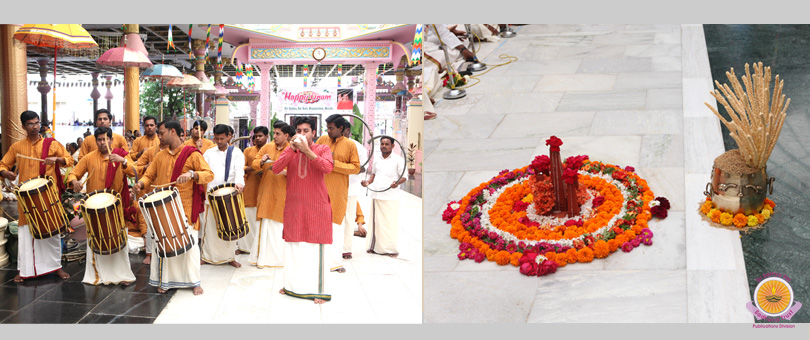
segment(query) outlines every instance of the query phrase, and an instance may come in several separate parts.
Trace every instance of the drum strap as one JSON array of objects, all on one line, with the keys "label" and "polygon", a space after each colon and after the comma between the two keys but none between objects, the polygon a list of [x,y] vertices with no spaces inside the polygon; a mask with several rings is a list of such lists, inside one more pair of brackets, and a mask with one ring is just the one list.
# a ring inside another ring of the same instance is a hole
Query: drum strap
[{"label": "drum strap", "polygon": [[[123,176],[122,197],[121,196],[125,220],[132,222],[137,222],[136,208],[132,206],[129,192],[129,188],[127,176]],[[117,170],[120,168],[119,163],[109,162],[105,180],[105,185],[108,189],[112,187]],[[129,154],[127,151],[121,148],[114,148],[111,153],[124,157]]]},{"label": "drum strap", "polygon": [[[54,164],[55,170],[55,174],[57,187],[59,191],[60,195],[65,191],[65,187],[64,183],[60,169],[60,165],[57,163]],[[41,159],[46,159],[49,155],[49,151],[51,143],[56,139],[52,138],[47,138],[43,140],[43,146]],[[40,176],[44,176],[46,171],[46,164],[43,162],[41,162],[40,167]]]},{"label": "drum strap", "polygon": [[225,171],[224,182],[228,182],[230,167],[231,167],[231,163],[232,155],[234,147],[232,144],[231,146],[229,146],[226,152],[225,169]]},{"label": "drum strap", "polygon": [[[204,212],[205,190],[205,186],[191,182],[193,190],[192,195],[192,206],[191,223],[193,224],[197,222],[200,213]],[[176,181],[178,177],[182,174],[182,170],[187,160],[193,152],[200,152],[195,146],[185,146],[178,156],[172,172],[171,181]]]}]

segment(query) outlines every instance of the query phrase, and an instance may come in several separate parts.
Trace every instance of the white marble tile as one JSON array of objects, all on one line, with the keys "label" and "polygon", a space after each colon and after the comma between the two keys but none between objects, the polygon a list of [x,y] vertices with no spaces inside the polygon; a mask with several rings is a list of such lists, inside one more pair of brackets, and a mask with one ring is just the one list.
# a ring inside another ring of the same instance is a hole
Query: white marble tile
[{"label": "white marble tile", "polygon": [[626,47],[621,45],[614,45],[612,46],[583,46],[561,47],[556,57],[559,59],[566,59],[573,58],[577,59],[590,58],[620,58],[624,56]]},{"label": "white marble tile", "polygon": [[662,134],[682,134],[682,117],[680,111],[668,110],[652,110],[646,111],[632,110],[626,111],[600,111],[596,113],[589,134],[593,136],[600,135],[639,135]]},{"label": "white marble tile", "polygon": [[660,57],[652,57],[652,64],[651,71],[682,71],[682,62],[680,56],[662,56]]},{"label": "white marble tile", "polygon": [[627,45],[624,56],[631,57],[648,57],[681,56],[681,44],[659,44],[657,45]]},{"label": "white marble tile", "polygon": [[692,270],[745,270],[743,255],[739,232],[720,228],[713,227],[700,216],[699,207],[705,199],[704,192],[706,185],[710,180],[709,173],[702,175],[686,174],[685,202],[687,241],[687,269]]},{"label": "white marble tile", "polygon": [[527,321],[535,323],[608,322],[634,323],[643,322],[686,322],[687,305],[686,274],[684,270],[664,270],[616,271],[606,270],[587,272],[559,272],[539,279],[540,283]]},{"label": "white marble tile", "polygon": [[588,36],[581,35],[577,36],[558,36],[536,37],[533,38],[528,46],[538,46],[542,47],[547,46],[580,46],[589,45],[593,42],[594,38],[593,36]]},{"label": "white marble tile", "polygon": [[645,135],[642,140],[641,159],[639,166],[644,167],[651,167],[655,168],[662,167],[679,167],[682,169],[684,165],[684,146],[682,134],[666,134],[662,135]]},{"label": "white marble tile", "polygon": [[[714,89],[711,78],[683,78],[683,99],[684,117],[716,117],[710,109],[704,103],[708,103],[716,109],[717,103],[715,98],[711,94]],[[725,109],[721,107],[719,112],[724,112]]]},{"label": "white marble tile", "polygon": [[[491,170],[486,171],[466,171],[463,175],[447,198],[446,202],[460,200],[465,196],[473,189],[482,183],[488,181],[497,175],[501,171]],[[443,205],[442,211],[444,208],[444,203]],[[526,164],[530,163],[529,160]]]},{"label": "white marble tile", "polygon": [[652,168],[640,167],[635,170],[641,177],[645,179],[653,192],[657,196],[664,196],[671,202],[671,211],[683,211],[686,207],[684,199],[684,185],[685,187],[683,167]]},{"label": "white marble tile", "polygon": [[571,74],[575,73],[582,59],[570,58],[564,58],[566,59],[542,60],[519,60],[510,64],[508,69],[504,72],[504,75],[511,76],[538,75],[553,74]]},{"label": "white marble tile", "polygon": [[620,90],[622,91],[596,92],[566,92],[555,111],[592,111],[607,110],[630,109],[642,109],[646,101],[646,91],[642,90]]},{"label": "white marble tile", "polygon": [[680,88],[675,88],[671,89],[648,89],[647,94],[645,109],[682,109],[683,102],[682,89]]},{"label": "white marble tile", "polygon": [[[563,138],[563,144],[561,147],[561,157],[564,159],[571,156],[580,155],[589,155],[589,159],[600,161],[605,163],[618,165],[622,167],[631,164],[638,164],[642,137],[640,136],[586,136],[584,137],[569,137]],[[536,148],[532,157],[543,154],[547,155],[549,152],[549,147],[543,144]]]},{"label": "white marble tile", "polygon": [[682,89],[682,82],[681,73],[677,71],[672,72],[647,72],[625,73],[619,73],[616,80],[615,89],[650,89],[671,88]]},{"label": "white marble tile", "polygon": [[667,32],[675,32],[680,30],[680,25],[676,24],[629,24],[625,26],[625,31],[644,31]]},{"label": "white marble tile", "polygon": [[653,235],[653,244],[649,246],[641,245],[628,253],[619,250],[600,262],[605,262],[605,270],[609,271],[616,270],[683,270],[687,267],[685,255],[686,251],[684,217],[684,211],[670,211],[667,218],[663,220],[654,219],[650,221],[649,225]]},{"label": "white marble tile", "polygon": [[542,93],[521,93],[499,94],[491,94],[483,98],[473,107],[469,111],[470,114],[494,114],[515,113],[538,112],[552,112],[557,106],[563,96],[563,92],[544,92]]},{"label": "white marble tile", "polygon": [[[479,94],[469,94],[463,98],[454,100],[448,100],[444,99],[440,96],[436,97],[436,102],[434,107],[438,114],[445,115],[463,115],[469,113],[470,109],[474,107],[484,96]],[[433,121],[429,120],[424,122],[426,126]]]},{"label": "white marble tile", "polygon": [[585,58],[576,73],[595,73],[614,74],[622,72],[651,72],[652,58]]},{"label": "white marble tile", "polygon": [[504,117],[504,115],[494,114],[488,114],[486,115],[467,115],[463,116],[445,115],[440,115],[429,123],[424,125],[424,131],[425,135],[438,136],[444,140],[451,139],[487,138],[496,128]]},{"label": "white marble tile", "polygon": [[[440,172],[439,171],[426,171],[423,175],[423,188],[425,196],[424,203],[424,213],[427,215],[439,214],[443,211],[446,201],[450,199],[449,195],[463,175],[463,172]],[[429,159],[424,162],[429,164],[433,162]]]},{"label": "white marble tile", "polygon": [[458,255],[447,254],[443,255],[437,255],[429,256],[425,257],[424,262],[424,272],[449,272],[454,271],[455,268],[460,262],[457,256]]},{"label": "white marble tile", "polygon": [[155,323],[204,323],[213,318],[229,284],[227,280],[207,280],[203,277],[202,285],[204,292],[202,295],[193,295],[192,289],[178,289],[161,313],[155,320]]},{"label": "white marble tile", "polygon": [[[519,52],[521,53],[515,55],[521,60],[527,61],[540,60],[548,60],[555,59],[559,53],[559,52],[562,47],[556,46],[528,46],[523,50]],[[502,63],[497,58],[501,51],[496,51],[498,55],[493,56],[491,63]]]},{"label": "white marble tile", "polygon": [[468,95],[475,94],[489,95],[495,93],[518,93],[531,92],[541,78],[543,76],[490,76],[488,73],[480,77],[480,82],[471,87],[467,88]]},{"label": "white marble tile", "polygon": [[525,322],[533,303],[532,297],[542,278],[524,276],[515,270],[502,272],[459,272],[439,273],[429,272],[425,274],[425,295],[424,318],[424,323],[451,323],[455,322],[472,323],[506,323]]},{"label": "white marble tile", "polygon": [[687,270],[689,292],[688,297],[688,323],[754,323],[754,316],[745,308],[745,304],[751,300],[748,288],[748,284],[744,270]]},{"label": "white marble tile", "polygon": [[574,91],[607,91],[612,90],[616,81],[616,75],[606,74],[569,74],[565,75],[546,75],[538,82],[533,91],[536,92],[551,92]]},{"label": "white marble tile", "polygon": [[681,44],[681,34],[680,30],[673,32],[665,32],[655,33],[654,44]]},{"label": "white marble tile", "polygon": [[430,155],[433,150],[440,144],[440,141],[435,139],[429,139],[427,135],[425,135],[425,137],[423,145],[423,159],[427,159]]},{"label": "white marble tile", "polygon": [[688,174],[702,174],[710,172],[715,158],[725,152],[720,126],[720,122],[715,118],[712,117],[700,118],[687,117],[683,119],[684,129],[683,128],[684,141],[684,158],[685,172]]},{"label": "white marble tile", "polygon": [[523,166],[531,161],[531,155],[538,142],[538,138],[507,138],[503,139],[483,140],[445,140],[431,155],[430,171],[456,171],[512,169]]},{"label": "white marble tile", "polygon": [[684,78],[699,78],[707,76],[711,77],[711,71],[708,56],[705,37],[702,25],[683,25],[682,30],[682,53]]},{"label": "white marble tile", "polygon": [[536,137],[547,138],[553,134],[559,137],[568,136],[583,136],[588,134],[595,112],[556,112],[554,113],[542,113],[508,114],[501,122],[490,137],[493,138],[506,138],[514,136],[527,137]]},{"label": "white marble tile", "polygon": [[424,220],[424,245],[423,250],[425,257],[425,261],[434,256],[456,256],[458,253],[459,241],[450,237],[450,230],[451,226],[443,221],[440,215],[425,215]]},{"label": "white marble tile", "polygon": [[652,33],[642,33],[628,32],[612,32],[608,34],[600,35],[593,38],[593,45],[641,45],[654,43],[656,34]]}]

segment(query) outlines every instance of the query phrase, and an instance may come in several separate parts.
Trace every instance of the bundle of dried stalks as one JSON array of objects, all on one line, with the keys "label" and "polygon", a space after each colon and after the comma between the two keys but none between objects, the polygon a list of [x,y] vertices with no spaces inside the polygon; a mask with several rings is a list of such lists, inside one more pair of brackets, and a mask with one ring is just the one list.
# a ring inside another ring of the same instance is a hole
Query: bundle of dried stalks
[{"label": "bundle of dried stalks", "polygon": [[749,64],[745,63],[745,71],[746,75],[742,76],[743,85],[738,80],[733,68],[726,75],[731,83],[731,87],[727,84],[721,84],[715,80],[717,88],[712,94],[725,109],[731,119],[727,120],[714,108],[708,103],[704,103],[721,121],[730,131],[730,135],[737,143],[746,163],[750,166],[759,169],[764,168],[777,140],[782,128],[786,114],[786,110],[790,102],[782,93],[783,83],[777,74],[775,78],[773,95],[769,94],[771,77],[770,67],[764,67],[760,61],[754,64],[754,72],[753,77],[749,71]]}]

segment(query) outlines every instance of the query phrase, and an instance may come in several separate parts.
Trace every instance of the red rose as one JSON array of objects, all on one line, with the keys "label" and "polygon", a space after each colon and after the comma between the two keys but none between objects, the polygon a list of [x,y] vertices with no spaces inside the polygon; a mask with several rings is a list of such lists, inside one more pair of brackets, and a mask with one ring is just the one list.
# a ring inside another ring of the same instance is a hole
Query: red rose
[{"label": "red rose", "polygon": [[630,166],[626,166],[624,170],[627,172],[635,172],[635,171],[634,167]]},{"label": "red rose", "polygon": [[612,174],[612,178],[613,178],[620,181],[624,180],[627,176],[627,174],[626,172],[618,171],[614,171]]},{"label": "red rose", "polygon": [[566,183],[571,184],[572,184],[576,183],[577,179],[577,171],[569,168],[566,168],[563,172],[562,177]]},{"label": "red rose", "polygon": [[534,169],[536,174],[544,173],[542,174],[548,174],[550,165],[550,158],[546,155],[542,155],[535,157],[530,166]]},{"label": "red rose", "polygon": [[667,209],[660,205],[653,207],[650,210],[651,214],[655,217],[660,218],[658,219],[663,219],[667,217]]},{"label": "red rose", "polygon": [[541,265],[540,271],[544,274],[550,274],[555,273],[558,266],[559,265],[555,262],[550,260],[545,260]]},{"label": "red rose", "polygon": [[538,267],[538,265],[532,261],[533,262],[526,262],[520,265],[520,272],[521,273],[525,275],[532,276],[536,275]]},{"label": "red rose", "polygon": [[559,152],[560,150],[559,145],[560,147],[563,143],[560,139],[555,136],[551,136],[550,138],[546,140],[546,145],[550,146],[550,151],[555,152]]}]

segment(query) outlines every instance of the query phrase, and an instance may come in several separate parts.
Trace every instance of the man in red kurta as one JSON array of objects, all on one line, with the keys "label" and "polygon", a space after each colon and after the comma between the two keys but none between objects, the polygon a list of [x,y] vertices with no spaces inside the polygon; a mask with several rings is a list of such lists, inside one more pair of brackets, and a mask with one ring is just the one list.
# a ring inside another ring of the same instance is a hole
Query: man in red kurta
[{"label": "man in red kurta", "polygon": [[313,118],[299,117],[294,122],[297,134],[292,139],[290,147],[283,152],[273,166],[273,172],[279,175],[286,167],[287,173],[286,202],[284,212],[283,238],[285,242],[284,288],[279,292],[289,296],[306,299],[312,299],[318,305],[330,300],[332,295],[326,293],[325,278],[329,268],[325,265],[325,245],[332,243],[332,211],[323,175],[330,173],[334,167],[330,147],[313,143],[315,122]]}]

